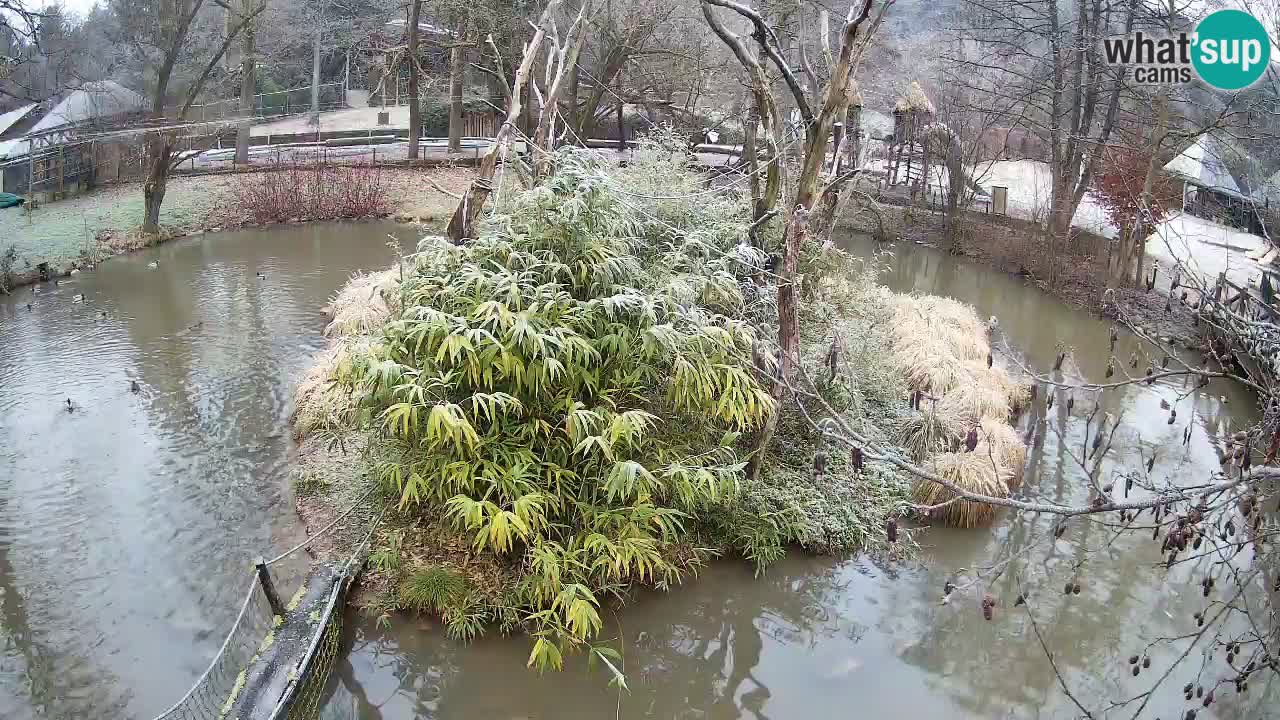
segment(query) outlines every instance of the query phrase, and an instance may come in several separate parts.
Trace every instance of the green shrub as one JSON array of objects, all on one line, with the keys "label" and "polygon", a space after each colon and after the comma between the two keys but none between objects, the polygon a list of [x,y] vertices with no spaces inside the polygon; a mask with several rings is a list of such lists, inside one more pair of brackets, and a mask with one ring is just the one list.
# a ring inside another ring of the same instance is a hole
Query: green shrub
[{"label": "green shrub", "polygon": [[398,598],[401,607],[427,612],[444,613],[458,605],[466,597],[467,587],[465,579],[459,574],[447,568],[435,566],[415,570],[399,585]]},{"label": "green shrub", "polygon": [[[454,527],[469,534],[475,551],[522,559],[527,567],[522,592],[541,637],[556,645],[583,643],[600,629],[598,592],[619,593],[632,582],[676,581],[690,559],[680,549],[705,510],[735,498],[745,463],[736,446],[739,432],[757,427],[773,405],[750,371],[754,332],[747,324],[687,301],[709,297],[709,304],[736,304],[732,275],[690,297],[673,297],[670,284],[643,269],[636,255],[646,247],[644,220],[622,202],[589,155],[568,150],[558,158],[559,171],[547,184],[518,196],[508,214],[488,222],[481,237],[465,246],[425,240],[414,269],[402,285],[403,314],[387,324],[381,343],[347,369],[346,381],[358,388],[376,416],[376,428],[400,453],[379,467],[380,476],[399,496],[401,505],[432,516],[442,513]],[[401,591],[408,605],[421,606],[430,587],[412,578]]]},{"label": "green shrub", "polygon": [[[755,364],[768,361],[776,325],[776,288],[761,271],[767,255],[745,244],[749,205],[739,194],[709,193],[701,176],[683,167],[683,144],[671,132],[658,132],[644,140],[628,168],[606,171],[592,155],[570,148],[556,153],[555,174],[537,188],[503,195],[473,241],[457,246],[437,237],[424,240],[398,292],[397,311],[370,342],[343,359],[335,373],[339,383],[359,398],[378,447],[390,449],[375,470],[408,517],[460,534],[500,569],[497,592],[487,580],[440,598],[439,577],[412,575],[399,587],[402,604],[443,613],[451,635],[468,641],[488,622],[500,623],[504,632],[523,626],[535,639],[530,666],[560,667],[564,651],[588,649],[601,628],[600,604],[609,596],[622,597],[633,585],[669,586],[716,552],[737,552],[763,570],[795,542],[817,550],[848,550],[877,540],[887,518],[900,512],[909,487],[891,472],[851,470],[847,457],[834,457],[827,475],[815,478],[811,461],[824,442],[793,406],[785,410],[759,480],[744,478],[750,436],[775,408]],[[816,243],[803,249],[803,362],[824,378],[823,393],[838,414],[878,440],[906,409],[904,386],[884,355],[885,294],[874,283],[877,267]],[[841,348],[840,371],[834,378],[818,371],[835,332]],[[765,233],[765,242],[777,242],[777,227]]]}]

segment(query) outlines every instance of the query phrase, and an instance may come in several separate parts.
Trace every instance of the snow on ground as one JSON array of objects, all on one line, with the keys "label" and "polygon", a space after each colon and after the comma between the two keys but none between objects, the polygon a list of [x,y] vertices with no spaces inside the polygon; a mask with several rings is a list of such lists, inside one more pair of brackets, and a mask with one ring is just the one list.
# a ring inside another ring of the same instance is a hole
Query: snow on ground
[{"label": "snow on ground", "polygon": [[[989,191],[994,186],[1007,187],[1011,214],[1031,219],[1043,219],[1047,214],[1052,184],[1050,170],[1046,163],[1030,160],[983,162],[970,170],[978,183]],[[1117,230],[1109,221],[1105,210],[1086,192],[1072,221],[1075,226],[1110,238],[1115,236]]]},{"label": "snow on ground", "polygon": [[1264,238],[1193,216],[1180,213],[1162,223],[1146,242],[1147,254],[1169,263],[1180,262],[1211,284],[1220,273],[1225,272],[1229,280],[1241,286],[1256,283],[1261,273],[1261,266],[1245,254],[1259,250],[1267,244]]},{"label": "snow on ground", "polygon": [[[1267,246],[1264,238],[1184,213],[1177,213],[1162,223],[1146,240],[1147,254],[1170,265],[1179,262],[1211,284],[1222,271],[1236,285],[1256,284],[1261,273],[1261,266],[1247,255]],[[1047,213],[1051,184],[1048,165],[1037,160],[984,162],[971,169],[972,175],[983,188],[989,191],[995,186],[1007,186],[1010,214],[1029,219],[1042,219]],[[1077,227],[1109,238],[1115,238],[1119,230],[1109,220],[1107,214],[1090,193],[1085,193],[1072,223]],[[946,187],[945,169],[940,176],[930,178],[940,187]],[[885,161],[873,161],[867,167],[884,172]]]},{"label": "snow on ground", "polygon": [[[141,224],[143,217],[143,194],[138,183],[99,188],[89,193],[41,205],[33,209],[16,207],[0,210],[0,253],[13,246],[19,257],[14,271],[20,273],[33,269],[39,262],[49,262],[56,267],[66,267],[83,253],[91,255],[97,248],[95,237],[98,231],[105,229],[123,231]],[[214,208],[221,196],[220,190],[228,184],[227,176],[176,178],[169,181],[161,214],[161,223],[166,226],[189,227],[197,224]]]}]

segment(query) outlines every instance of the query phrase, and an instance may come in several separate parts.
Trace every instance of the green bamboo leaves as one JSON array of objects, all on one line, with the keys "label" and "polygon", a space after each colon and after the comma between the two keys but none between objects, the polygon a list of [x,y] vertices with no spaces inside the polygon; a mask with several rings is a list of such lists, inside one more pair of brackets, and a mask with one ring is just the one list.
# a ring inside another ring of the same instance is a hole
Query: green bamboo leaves
[{"label": "green bamboo leaves", "polygon": [[[536,639],[529,664],[540,669],[560,667],[564,648],[585,644],[601,630],[600,596],[621,596],[631,583],[661,584],[678,580],[690,566],[689,532],[704,512],[736,501],[745,464],[736,449],[737,433],[759,427],[775,407],[750,370],[756,335],[747,323],[719,314],[742,304],[736,278],[721,267],[697,278],[696,265],[681,269],[690,297],[638,260],[650,248],[639,239],[646,226],[630,207],[620,202],[609,179],[580,157],[572,156],[545,185],[517,196],[509,213],[486,224],[481,237],[463,246],[425,240],[400,288],[399,314],[384,325],[374,353],[353,360],[342,381],[363,398],[378,431],[396,451],[380,466],[380,478],[399,494],[401,508],[439,519],[468,538],[474,551],[502,556],[521,568],[518,595]],[[459,636],[471,637],[473,612],[456,612]]]}]

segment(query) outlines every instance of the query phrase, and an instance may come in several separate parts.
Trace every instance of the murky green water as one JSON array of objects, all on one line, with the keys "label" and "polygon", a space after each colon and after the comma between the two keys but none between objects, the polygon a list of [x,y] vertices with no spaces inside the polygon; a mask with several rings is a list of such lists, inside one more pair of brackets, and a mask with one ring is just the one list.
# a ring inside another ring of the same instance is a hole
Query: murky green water
[{"label": "murky green water", "polygon": [[[919,534],[921,563],[878,563],[867,557],[817,558],[795,553],[757,580],[743,563],[716,563],[694,581],[669,594],[653,593],[607,619],[605,636],[621,638],[630,690],[622,693],[606,686],[607,675],[578,661],[561,673],[539,676],[524,667],[530,645],[525,638],[485,637],[466,647],[451,642],[432,621],[402,617],[387,631],[355,613],[348,616],[348,651],[331,682],[324,718],[560,719],[593,718],[1072,718],[1080,714],[1061,689],[1025,612],[1012,606],[1021,586],[1030,589],[1036,623],[1072,692],[1096,712],[1150,689],[1174,657],[1166,646],[1152,651],[1153,669],[1134,679],[1126,659],[1149,641],[1193,630],[1203,600],[1195,581],[1203,567],[1183,566],[1167,575],[1150,540],[1115,533],[1102,522],[1076,521],[1057,544],[1047,542],[1051,520],[1005,513],[992,529],[965,531],[932,528]],[[1081,351],[1066,372],[1102,381],[1110,327],[1096,317],[1067,307],[1020,280],[948,258],[927,248],[899,244],[883,278],[891,288],[955,296],[1000,319],[1001,334],[1025,362],[1048,371],[1059,340]],[[1102,408],[1120,418],[1116,456],[1103,461],[1102,476],[1137,464],[1136,447],[1148,457],[1158,447],[1155,476],[1203,478],[1219,467],[1218,439],[1242,427],[1256,415],[1251,397],[1228,383],[1214,383],[1200,392],[1176,383],[1132,387],[1104,396]],[[1069,454],[1083,443],[1083,418],[1094,404],[1078,393],[1071,418],[1062,394],[1046,418],[1043,407],[1020,423],[1032,446],[1022,497],[1081,503],[1088,499],[1084,473]],[[1181,717],[1186,708],[1179,689],[1201,668],[1199,652],[1165,679],[1141,717]],[[1198,717],[1254,718],[1267,716],[1263,683],[1257,681],[1243,700],[1223,689],[1219,703]],[[943,583],[955,570],[989,568],[1011,558],[1004,573],[991,573],[944,605]],[[983,620],[979,602],[987,591],[1001,602],[993,622]],[[1096,717],[1133,717],[1139,700]],[[1177,404],[1179,422],[1170,426],[1160,399]],[[852,239],[850,249],[868,256],[874,249],[869,240]],[[1081,595],[1062,596],[1067,579],[1081,582]],[[1116,353],[1126,359],[1137,343],[1125,338]],[[1188,421],[1193,429],[1189,447],[1180,442]],[[1200,681],[1214,679],[1221,655]]]},{"label": "murky green water", "polygon": [[212,658],[236,611],[250,559],[296,542],[296,522],[288,489],[290,441],[287,423],[294,379],[323,342],[321,306],[353,270],[389,265],[388,231],[412,240],[414,235],[399,226],[383,223],[278,228],[189,239],[118,259],[34,293],[27,287],[0,301],[0,718],[147,718],[178,698]]},{"label": "murky green water", "polygon": [[[291,456],[287,422],[292,382],[322,343],[320,306],[353,269],[382,267],[390,261],[385,224],[279,228],[188,240],[111,262],[64,285],[0,300],[0,718],[146,718],[179,696],[210,659],[232,618],[248,559],[293,544],[297,533],[287,479]],[[868,558],[817,558],[794,554],[759,580],[740,562],[720,562],[676,593],[652,593],[609,619],[608,635],[621,638],[631,692],[618,694],[603,674],[573,662],[565,672],[540,677],[523,667],[530,646],[524,638],[487,637],[465,647],[452,642],[430,621],[404,617],[386,631],[354,613],[326,701],[325,718],[541,718],[1076,717],[1025,618],[1011,607],[1019,580],[1037,588],[1032,603],[1041,630],[1073,692],[1096,708],[1148,688],[1155,672],[1133,679],[1123,659],[1150,638],[1188,631],[1202,600],[1186,566],[1167,579],[1154,547],[1095,523],[1076,523],[1050,551],[1017,552],[1031,543],[1043,549],[1048,520],[1006,515],[990,530],[921,532],[922,563],[877,563]],[[894,287],[956,296],[999,318],[1003,334],[1033,365],[1049,367],[1057,339],[1079,348],[1105,348],[1108,326],[1004,275],[962,264],[923,248],[900,245],[884,280]],[[1231,386],[1216,383],[1200,393],[1164,383],[1108,395],[1104,408],[1124,418],[1119,444],[1159,449],[1156,475],[1202,477],[1217,466],[1217,439],[1255,417],[1251,399]],[[1079,396],[1071,420],[1059,401],[1043,426],[1024,418],[1034,444],[1023,496],[1080,501],[1087,494],[1081,473],[1066,452],[1082,442],[1080,418],[1092,405]],[[940,603],[942,582],[955,569],[985,567],[1017,553],[1009,571]],[[1181,716],[1180,686],[1200,667],[1199,656],[1171,676],[1143,717]],[[1263,718],[1268,710],[1227,699],[1218,708],[1223,718]],[[1101,380],[1106,357],[1080,353],[1080,373]],[[1002,602],[994,622],[983,621],[977,603],[988,590]],[[1160,399],[1177,400],[1180,422],[1169,427]],[[1080,579],[1082,595],[1060,596],[1066,578]],[[1194,428],[1189,448],[1179,442],[1187,420]],[[1152,668],[1163,671],[1170,656],[1159,650]],[[1131,717],[1134,704],[1107,717]]]}]

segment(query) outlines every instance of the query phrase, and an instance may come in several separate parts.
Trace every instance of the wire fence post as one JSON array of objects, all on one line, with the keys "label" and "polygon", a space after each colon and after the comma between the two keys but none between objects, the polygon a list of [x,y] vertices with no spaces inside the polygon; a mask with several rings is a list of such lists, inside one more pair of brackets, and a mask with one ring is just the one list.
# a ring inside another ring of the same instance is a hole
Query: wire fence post
[{"label": "wire fence post", "polygon": [[255,560],[255,564],[259,583],[271,607],[273,614],[278,615],[283,615],[284,608],[274,584],[267,566],[266,559],[262,556],[258,556]]}]

